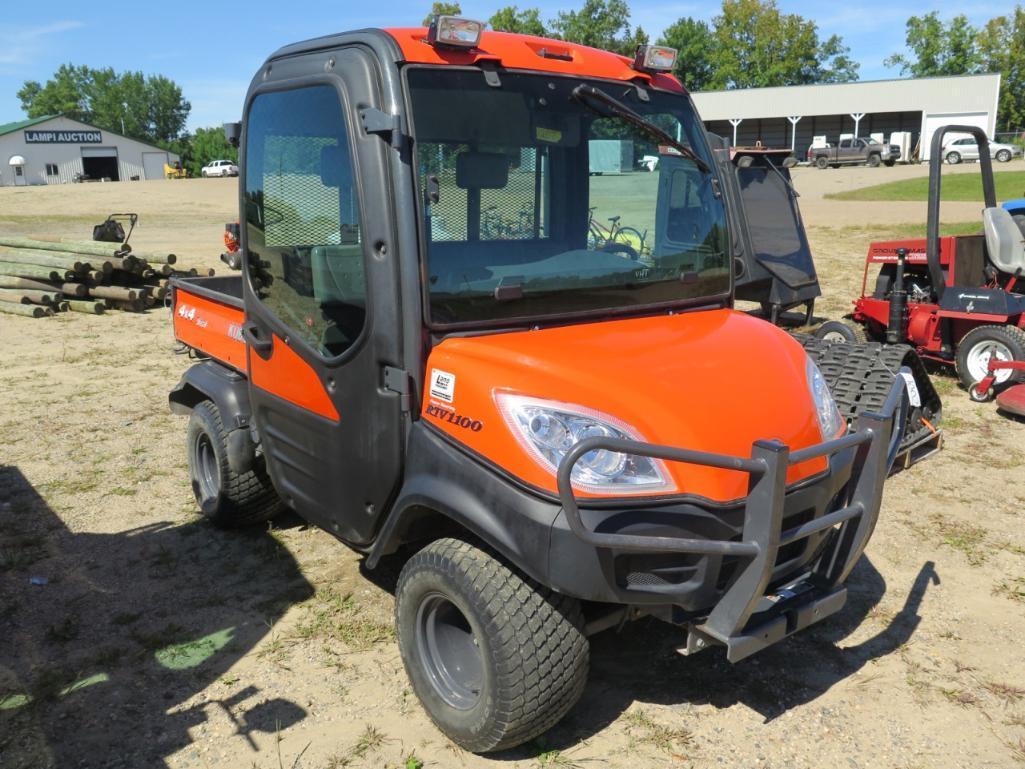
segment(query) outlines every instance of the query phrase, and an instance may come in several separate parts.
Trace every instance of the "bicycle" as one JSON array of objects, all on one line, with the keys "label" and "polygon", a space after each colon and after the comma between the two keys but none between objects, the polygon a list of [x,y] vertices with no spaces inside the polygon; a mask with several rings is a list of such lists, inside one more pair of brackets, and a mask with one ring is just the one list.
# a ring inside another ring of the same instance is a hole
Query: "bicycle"
[{"label": "bicycle", "polygon": [[620,225],[621,216],[617,215],[609,218],[610,226],[606,227],[595,220],[594,215],[596,208],[591,207],[589,211],[589,217],[588,248],[608,251],[612,253],[625,253],[630,259],[639,260],[642,255],[650,255],[650,249],[646,246],[647,230],[642,232],[633,227]]}]

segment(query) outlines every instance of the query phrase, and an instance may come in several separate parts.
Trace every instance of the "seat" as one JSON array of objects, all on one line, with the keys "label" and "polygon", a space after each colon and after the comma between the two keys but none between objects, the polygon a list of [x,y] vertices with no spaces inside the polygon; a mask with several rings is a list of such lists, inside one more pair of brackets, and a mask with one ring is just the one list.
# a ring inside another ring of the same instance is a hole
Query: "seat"
[{"label": "seat", "polygon": [[1016,276],[1020,271],[1025,273],[1025,237],[1009,212],[1002,208],[995,207],[983,209],[983,220],[987,252],[990,261],[999,271]]}]

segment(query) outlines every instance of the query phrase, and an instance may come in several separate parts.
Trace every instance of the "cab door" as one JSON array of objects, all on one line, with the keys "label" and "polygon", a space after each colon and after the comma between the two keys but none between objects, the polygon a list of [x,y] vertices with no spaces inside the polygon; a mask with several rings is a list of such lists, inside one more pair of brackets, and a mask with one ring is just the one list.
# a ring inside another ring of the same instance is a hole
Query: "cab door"
[{"label": "cab door", "polygon": [[401,314],[393,242],[385,141],[361,131],[354,109],[379,102],[372,61],[361,48],[275,61],[272,75],[250,91],[244,123],[241,184],[247,321],[243,332],[248,343],[250,390],[254,421],[276,490],[299,514],[354,545],[369,544],[400,478],[405,427],[401,396],[386,386],[401,363]]}]

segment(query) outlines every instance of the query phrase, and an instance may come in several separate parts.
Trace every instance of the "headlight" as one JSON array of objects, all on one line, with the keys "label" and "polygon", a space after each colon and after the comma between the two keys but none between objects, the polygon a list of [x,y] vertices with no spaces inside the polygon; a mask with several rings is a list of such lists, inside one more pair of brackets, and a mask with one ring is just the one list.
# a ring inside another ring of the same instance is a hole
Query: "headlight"
[{"label": "headlight", "polygon": [[[510,429],[523,447],[540,465],[554,474],[567,453],[579,442],[588,438],[605,437],[644,441],[635,431],[612,417],[578,406],[505,393],[495,393],[497,404]],[[646,494],[676,490],[663,463],[659,460],[600,449],[584,454],[574,466],[571,478],[574,487],[588,493],[613,495]]]},{"label": "headlight", "polygon": [[829,440],[837,436],[846,423],[839,410],[824,377],[818,367],[809,356],[806,360],[806,375],[810,392],[815,405],[819,424],[822,435],[825,440]]}]

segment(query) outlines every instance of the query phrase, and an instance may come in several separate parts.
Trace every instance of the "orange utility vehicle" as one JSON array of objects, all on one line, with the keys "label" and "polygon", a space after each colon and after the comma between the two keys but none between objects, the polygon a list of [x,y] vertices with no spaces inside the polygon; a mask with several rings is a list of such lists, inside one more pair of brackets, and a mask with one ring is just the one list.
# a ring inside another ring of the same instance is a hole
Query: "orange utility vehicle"
[{"label": "orange utility vehicle", "polygon": [[[874,528],[907,397],[898,376],[878,413],[862,413],[849,430],[819,370],[793,336],[733,308],[730,232],[720,172],[691,99],[673,76],[673,50],[643,45],[634,60],[566,42],[482,31],[482,23],[440,16],[430,28],[356,31],[296,44],[274,53],[252,80],[241,125],[228,128],[241,144],[241,277],[177,280],[172,298],[176,336],[200,358],[169,395],[173,411],[191,415],[187,437],[192,484],[203,513],[220,526],[257,522],[288,506],[365,555],[366,569],[397,552],[406,559],[396,589],[397,642],[415,693],[440,729],[469,751],[494,751],[524,742],[556,724],[584,691],[589,635],[650,614],[681,627],[681,654],[721,645],[735,662],[837,611],[845,602],[845,583]],[[675,160],[654,172],[589,175],[589,153],[594,142],[619,142],[622,156],[638,158],[671,146]],[[649,232],[647,249],[588,240],[594,219]]]}]

